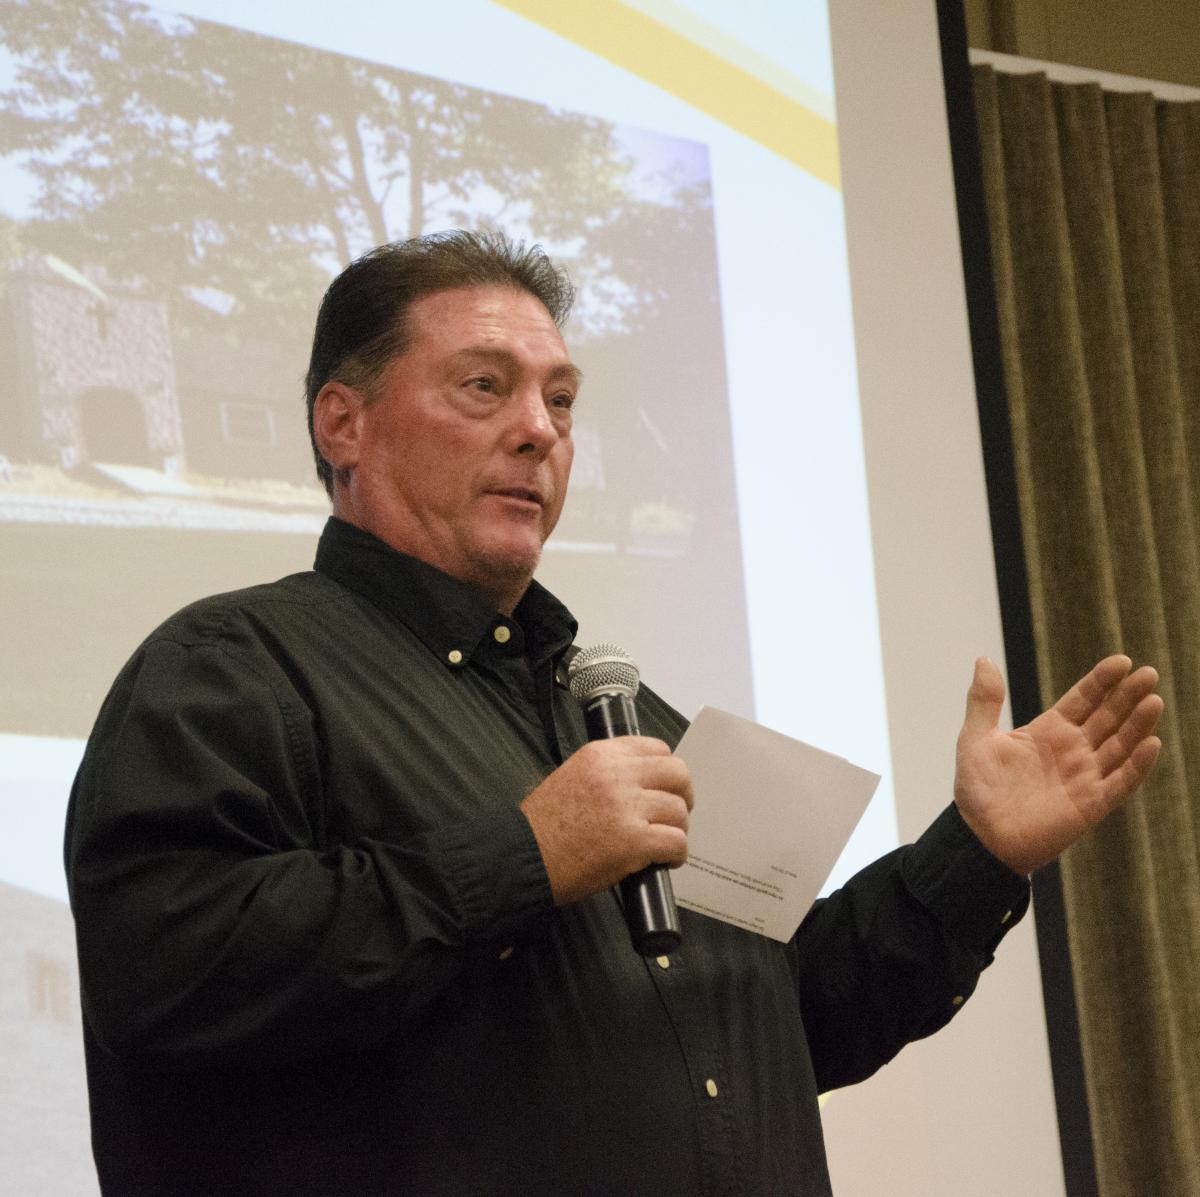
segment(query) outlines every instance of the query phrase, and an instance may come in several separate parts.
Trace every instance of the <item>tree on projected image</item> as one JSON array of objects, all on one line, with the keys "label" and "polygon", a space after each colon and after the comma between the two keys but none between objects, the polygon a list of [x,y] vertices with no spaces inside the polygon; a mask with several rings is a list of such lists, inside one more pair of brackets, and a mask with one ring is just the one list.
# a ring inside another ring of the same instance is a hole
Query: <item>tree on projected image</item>
[{"label": "tree on projected image", "polygon": [[[702,148],[587,116],[116,0],[29,0],[9,5],[0,37],[9,84],[0,94],[0,153],[35,182],[32,197],[0,232],[10,308],[0,358],[22,382],[0,438],[0,454],[29,465],[25,490],[86,502],[136,486],[166,488],[178,503],[219,493],[222,503],[287,505],[300,516],[321,502],[296,401],[313,311],[327,282],[347,261],[377,243],[442,228],[494,226],[542,241],[570,270],[581,294],[570,337],[616,383],[614,400],[581,435],[579,499],[569,516],[582,540],[624,542],[636,535],[677,544],[695,522],[694,475],[682,450],[705,431],[690,409],[698,384],[712,394],[721,352],[707,156]],[[680,370],[670,352],[691,330],[712,357]],[[630,475],[622,510],[598,492]],[[54,330],[25,329],[21,321],[36,307]],[[630,448],[601,463],[601,441]],[[636,399],[654,377],[652,413]],[[161,482],[162,474],[186,477],[187,490]],[[263,481],[300,489],[263,491]],[[221,479],[240,479],[236,495]]]},{"label": "tree on projected image", "polygon": [[661,172],[651,178],[622,147],[612,123],[115,0],[29,0],[8,5],[0,43],[12,57],[13,83],[1,97],[0,154],[15,156],[39,184],[32,217],[21,231],[26,246],[159,292],[172,307],[172,321],[220,326],[234,312],[244,333],[289,337],[311,319],[313,299],[341,265],[374,244],[439,228],[493,224],[531,234],[565,254],[585,298],[580,314],[586,333],[618,332],[668,297],[658,264],[694,232],[695,217],[708,206],[708,188]]},{"label": "tree on projected image", "polygon": [[[65,736],[86,731],[114,666],[86,650],[87,611],[115,612],[129,643],[235,559],[221,536],[312,537],[328,513],[305,432],[302,388],[313,316],[326,285],[347,261],[379,242],[448,227],[501,227],[512,236],[539,240],[572,274],[580,297],[566,337],[589,383],[578,412],[572,498],[556,531],[557,567],[576,572],[617,556],[639,582],[606,585],[633,606],[671,582],[682,593],[713,593],[739,553],[708,150],[696,142],[118,0],[13,0],[0,27],[0,200],[0,370],[11,381],[0,406],[0,583],[35,619],[3,645],[15,676],[55,677],[90,661],[71,692],[46,682],[33,700],[17,686],[0,706],[0,728]],[[103,567],[80,589],[57,572],[98,544],[107,528]],[[660,645],[696,636],[665,608],[641,623]],[[723,633],[744,627],[740,594],[732,611],[705,613]],[[728,706],[748,701],[749,679],[740,675]],[[46,668],[44,644],[55,643],[63,668]],[[280,570],[291,569],[293,548],[279,543]],[[81,644],[62,640],[62,627],[78,628]]]}]

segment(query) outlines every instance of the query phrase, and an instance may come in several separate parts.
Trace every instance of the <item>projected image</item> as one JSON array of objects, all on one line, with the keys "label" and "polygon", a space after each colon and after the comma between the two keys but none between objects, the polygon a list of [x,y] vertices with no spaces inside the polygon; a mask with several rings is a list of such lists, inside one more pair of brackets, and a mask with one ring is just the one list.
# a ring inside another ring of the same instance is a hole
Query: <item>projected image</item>
[{"label": "projected image", "polygon": [[[1,363],[8,384],[0,433],[0,520],[122,526],[311,532],[327,513],[304,430],[301,387],[315,307],[328,281],[347,261],[377,243],[449,227],[495,227],[543,243],[573,273],[581,298],[567,337],[585,372],[604,381],[603,394],[585,393],[578,424],[576,477],[558,540],[646,553],[683,553],[708,501],[688,460],[724,391],[707,154],[703,147],[445,81],[112,0],[92,5],[37,0],[9,7],[0,37],[6,81],[0,130],[5,189],[0,201]],[[696,384],[704,386],[705,413],[695,407]]]},{"label": "projected image", "polygon": [[[493,228],[542,245],[571,272],[580,296],[564,337],[586,379],[576,411],[574,471],[567,505],[537,574],[578,616],[580,645],[617,641],[640,663],[647,684],[689,718],[709,703],[880,769],[886,743],[854,374],[841,194],[815,161],[837,156],[825,4],[602,3],[603,17],[637,12],[648,37],[624,56],[555,31],[554,5],[539,22],[523,6],[482,0],[393,5],[156,0],[197,14],[186,16],[120,0],[9,0],[0,28],[0,422],[0,748],[0,926],[10,946],[0,1031],[14,1048],[0,1158],[21,1193],[92,1193],[74,947],[62,862],[62,819],[85,739],[121,666],[162,619],[194,600],[308,569],[330,505],[316,478],[304,420],[303,381],[317,304],[343,264],[380,242],[453,227]],[[664,45],[705,68],[674,87]],[[773,93],[772,117],[743,120],[742,99]]]},{"label": "projected image", "polygon": [[[7,383],[0,404],[0,581],[15,615],[1,639],[0,733],[85,737],[119,663],[164,616],[197,597],[306,568],[330,507],[315,475],[305,424],[303,384],[315,311],[330,280],[348,261],[380,242],[453,227],[493,228],[542,245],[570,272],[580,295],[564,336],[586,379],[577,411],[571,495],[538,574],[587,620],[589,602],[605,636],[625,620],[667,657],[716,636],[743,647],[747,633],[737,567],[739,545],[708,153],[704,144],[119,0],[29,0],[7,6],[0,44],[0,366]],[[721,701],[734,710],[750,707],[749,667],[722,671]],[[729,594],[681,618],[662,594]]]}]

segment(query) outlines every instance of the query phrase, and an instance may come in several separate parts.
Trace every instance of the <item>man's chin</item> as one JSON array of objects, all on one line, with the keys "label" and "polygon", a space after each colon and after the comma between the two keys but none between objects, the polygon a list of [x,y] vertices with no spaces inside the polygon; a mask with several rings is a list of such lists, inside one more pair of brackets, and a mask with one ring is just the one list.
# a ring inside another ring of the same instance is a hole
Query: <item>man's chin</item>
[{"label": "man's chin", "polygon": [[528,586],[540,561],[541,553],[541,543],[534,545],[499,545],[484,546],[474,555],[473,566],[478,585],[489,593],[513,595],[518,598]]}]

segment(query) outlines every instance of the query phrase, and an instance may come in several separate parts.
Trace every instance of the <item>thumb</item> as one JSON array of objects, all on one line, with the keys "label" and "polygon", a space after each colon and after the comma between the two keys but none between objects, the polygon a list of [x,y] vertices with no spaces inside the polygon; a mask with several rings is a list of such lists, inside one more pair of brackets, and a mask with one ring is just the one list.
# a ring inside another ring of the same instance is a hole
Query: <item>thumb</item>
[{"label": "thumb", "polygon": [[967,695],[966,710],[963,726],[959,737],[960,743],[972,741],[994,730],[998,725],[1005,694],[1004,681],[997,666],[987,656],[976,659],[973,679]]}]

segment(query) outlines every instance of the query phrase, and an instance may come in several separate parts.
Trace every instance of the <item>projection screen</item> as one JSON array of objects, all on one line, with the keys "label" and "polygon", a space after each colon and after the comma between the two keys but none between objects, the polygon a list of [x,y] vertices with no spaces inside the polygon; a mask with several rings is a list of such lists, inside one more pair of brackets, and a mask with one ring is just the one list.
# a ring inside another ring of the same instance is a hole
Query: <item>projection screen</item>
[{"label": "projection screen", "polygon": [[[955,716],[976,653],[1001,657],[967,355],[933,13],[925,4],[835,8],[833,49],[825,4],[593,0],[575,5],[474,0],[392,6],[201,2],[166,6],[26,0],[8,4],[1,34],[0,241],[6,395],[0,437],[4,687],[0,688],[0,922],[9,948],[3,968],[6,1056],[0,1158],[23,1192],[86,1192],[90,1188],[75,971],[59,844],[66,797],[89,728],[116,669],[160,619],[195,597],[308,568],[329,505],[313,474],[300,393],[312,320],[324,286],[344,263],[378,242],[449,227],[494,227],[544,245],[572,272],[581,296],[564,335],[584,373],[571,498],[538,574],[580,617],[580,643],[614,639],[629,649],[654,687],[688,716],[706,703],[750,717],[883,774],[884,782],[827,886],[899,842],[894,792],[903,789],[898,825],[908,839],[948,800]],[[948,1160],[970,1151],[999,1170],[975,1192],[1061,1192],[1028,927],[1003,952],[1019,960],[993,1002],[978,997],[940,1042],[912,1048],[870,1085],[832,1096],[825,1110],[835,1182],[858,1192],[862,1133],[904,1155],[894,1193],[957,1193]],[[986,1082],[981,1042],[1008,1033],[1020,1038],[1019,1098]],[[988,1121],[1002,1109],[1031,1127],[1027,1161],[1000,1159]],[[919,270],[896,302],[905,226],[928,233]],[[931,329],[936,361],[912,362],[913,349]],[[905,513],[937,501],[937,528]],[[969,1092],[981,1126],[962,1111]]]}]

